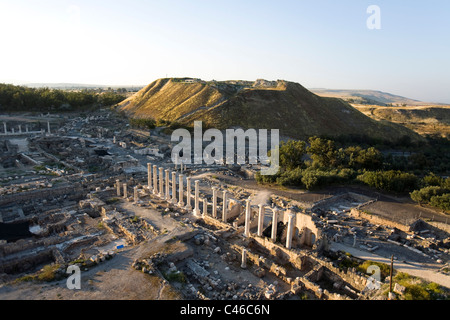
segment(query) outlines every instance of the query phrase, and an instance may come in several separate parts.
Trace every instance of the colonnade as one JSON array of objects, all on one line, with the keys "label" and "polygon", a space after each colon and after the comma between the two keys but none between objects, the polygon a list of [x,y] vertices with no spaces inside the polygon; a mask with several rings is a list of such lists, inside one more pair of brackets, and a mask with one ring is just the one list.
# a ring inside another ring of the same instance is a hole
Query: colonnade
[{"label": "colonnade", "polygon": [[[219,187],[212,187],[212,201],[209,206],[207,197],[200,199],[200,180],[194,180],[194,193],[192,196],[192,186],[191,177],[187,177],[183,174],[178,174],[174,171],[170,172],[170,170],[147,163],[147,189],[150,194],[168,202],[168,203],[190,212],[196,217],[200,218],[205,216],[209,216],[215,219],[219,219],[218,208]],[[244,237],[251,237],[251,225],[253,209],[257,208],[257,213],[253,215],[253,220],[257,218],[257,229],[256,236],[263,237],[265,212],[267,206],[260,204],[252,207],[250,199],[245,200],[245,212]],[[291,249],[292,243],[293,231],[295,227],[296,214],[288,210],[286,248]],[[227,224],[229,217],[229,194],[227,190],[222,190],[222,203],[221,221]],[[277,236],[277,225],[279,221],[280,210],[276,207],[269,207],[272,211],[272,222],[271,239],[276,242]],[[121,196],[120,180],[116,180],[117,196]],[[134,186],[134,200],[136,203],[139,199],[138,189]],[[123,183],[123,197],[127,199],[127,184]],[[200,211],[200,201],[204,205]],[[192,206],[192,197],[194,201]],[[211,210],[208,210],[210,206]]]},{"label": "colonnade", "polygon": [[[28,124],[24,124],[24,129],[20,123],[16,126],[18,127],[10,126],[10,131],[8,131],[8,127],[6,122],[3,122],[3,130],[2,134],[5,135],[19,135],[45,133],[45,132],[44,128],[39,131],[31,131]],[[51,133],[50,122],[47,122],[47,130],[49,134]]]}]

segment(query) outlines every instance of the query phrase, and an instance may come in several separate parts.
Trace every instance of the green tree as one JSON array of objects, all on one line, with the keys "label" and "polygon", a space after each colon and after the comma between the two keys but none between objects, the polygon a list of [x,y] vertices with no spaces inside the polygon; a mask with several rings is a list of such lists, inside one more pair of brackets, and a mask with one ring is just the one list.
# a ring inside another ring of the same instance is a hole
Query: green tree
[{"label": "green tree", "polygon": [[380,190],[396,192],[402,193],[406,192],[410,192],[416,188],[418,181],[417,177],[413,174],[392,170],[387,171],[367,171],[357,177],[357,180],[361,181],[369,186]]},{"label": "green tree", "polygon": [[412,200],[420,204],[425,204],[430,202],[432,197],[437,196],[443,195],[445,193],[445,189],[442,188],[438,186],[430,186],[417,190],[415,190],[409,194]]},{"label": "green tree", "polygon": [[444,211],[450,211],[450,193],[445,193],[445,194],[433,196],[430,200],[430,205],[434,207],[442,209]]},{"label": "green tree", "polygon": [[364,149],[359,146],[352,146],[345,149],[344,152],[346,156],[348,164],[351,168],[358,169],[376,170],[381,168],[383,163],[383,157],[380,151],[373,147],[367,148],[369,149]]},{"label": "green tree", "polygon": [[443,186],[444,184],[444,179],[438,176],[431,172],[422,179],[422,182],[424,186]]},{"label": "green tree", "polygon": [[301,179],[301,181],[304,185],[306,189],[310,190],[315,188],[319,185],[320,179],[320,175],[314,170],[310,170],[306,171]]},{"label": "green tree", "polygon": [[306,143],[300,140],[296,141],[297,140],[290,140],[287,142],[281,142],[279,152],[280,165],[282,169],[287,170],[292,170],[299,167],[303,169],[305,165],[302,158],[305,154],[306,148]]},{"label": "green tree", "polygon": [[309,145],[306,150],[311,157],[313,161],[313,167],[320,167],[327,168],[335,166],[337,162],[338,158],[337,159],[338,153],[332,140],[323,139],[318,137],[309,137]]}]

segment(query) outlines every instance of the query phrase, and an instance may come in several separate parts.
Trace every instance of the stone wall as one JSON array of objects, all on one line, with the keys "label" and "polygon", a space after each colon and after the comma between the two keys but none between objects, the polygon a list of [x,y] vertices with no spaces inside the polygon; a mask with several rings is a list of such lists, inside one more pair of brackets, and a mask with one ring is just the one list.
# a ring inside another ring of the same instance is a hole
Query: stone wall
[{"label": "stone wall", "polygon": [[[356,272],[356,270],[352,270],[343,271],[336,267],[330,262],[322,259],[306,251],[298,250],[289,250],[282,246],[272,242],[269,239],[257,237],[253,237],[254,240],[261,245],[277,255],[288,260],[295,267],[301,270],[306,270],[310,267],[316,268],[320,267],[324,267],[348,283],[356,289],[361,291],[366,287],[367,277]],[[314,284],[311,288],[314,289],[318,285]]]},{"label": "stone wall", "polygon": [[369,214],[360,210],[354,208],[354,209],[351,210],[350,215],[354,217],[365,219],[369,221],[369,222],[373,224],[384,225],[392,228],[396,228],[402,231],[407,232],[410,230],[410,226],[406,225],[381,217],[377,215]]},{"label": "stone wall", "polygon": [[13,194],[3,195],[0,199],[0,206],[5,205],[12,203],[18,203],[31,200],[35,200],[40,199],[40,200],[45,199],[52,197],[64,195],[68,195],[70,198],[69,200],[78,196],[83,193],[83,189],[79,186],[68,186],[70,187],[51,188],[38,190],[34,190],[26,192],[22,192]]},{"label": "stone wall", "polygon": [[360,203],[361,203],[360,207],[361,206],[371,203],[375,200],[363,195],[354,193],[352,192],[348,192],[346,193],[326,198],[318,201],[314,203],[315,204],[311,207],[311,211],[317,210],[319,209],[324,210],[329,207],[335,204],[337,204],[343,200],[347,198],[351,198]]},{"label": "stone wall", "polygon": [[3,261],[0,265],[0,272],[11,274],[15,274],[19,273],[24,272],[35,267],[40,264],[52,262],[55,260],[53,250],[51,247],[37,253],[22,257],[12,259],[7,261]]}]

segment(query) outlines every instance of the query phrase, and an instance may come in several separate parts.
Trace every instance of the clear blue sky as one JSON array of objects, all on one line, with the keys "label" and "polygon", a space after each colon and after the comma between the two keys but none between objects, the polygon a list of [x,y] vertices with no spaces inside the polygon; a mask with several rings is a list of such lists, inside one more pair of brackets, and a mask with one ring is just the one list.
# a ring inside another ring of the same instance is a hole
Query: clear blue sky
[{"label": "clear blue sky", "polygon": [[[261,78],[270,80],[283,79],[298,82],[309,88],[362,89],[381,90],[419,100],[450,103],[450,0],[413,1],[391,0],[308,0],[278,1],[253,0],[227,1],[205,0],[112,1],[52,0],[43,1],[1,0],[0,5],[0,82],[62,82],[119,85],[144,85],[162,77],[197,77],[207,80],[254,79]],[[371,16],[366,11],[369,5],[378,5],[381,10],[381,30],[369,30],[365,21]]]}]

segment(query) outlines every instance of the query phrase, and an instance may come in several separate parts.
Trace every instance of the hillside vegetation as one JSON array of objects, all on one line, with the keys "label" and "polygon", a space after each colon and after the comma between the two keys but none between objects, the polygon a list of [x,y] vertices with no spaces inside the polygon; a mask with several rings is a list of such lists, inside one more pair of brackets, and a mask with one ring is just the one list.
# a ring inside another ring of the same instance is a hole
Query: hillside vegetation
[{"label": "hillside vegetation", "polygon": [[[416,152],[407,158],[402,156],[393,156],[389,154],[384,154],[375,147],[362,147],[358,145],[344,145],[335,141],[311,136],[308,141],[292,140],[280,143],[279,156],[280,170],[274,175],[262,175],[258,172],[256,176],[256,181],[261,184],[273,184],[286,187],[297,187],[309,190],[318,189],[332,185],[364,185],[381,191],[403,195],[409,194],[412,200],[420,204],[426,204],[446,212],[450,212],[450,178],[448,174],[450,170],[450,142],[428,140],[427,144],[404,144],[410,150]],[[433,145],[439,147],[433,149]]]},{"label": "hillside vegetation", "polygon": [[32,88],[24,86],[17,86],[9,84],[0,84],[0,111],[5,112],[55,112],[76,111],[89,110],[107,106],[111,106],[120,102],[126,97],[113,91],[99,93],[94,90],[85,90],[73,91],[45,88]]},{"label": "hillside vegetation", "polygon": [[280,129],[281,135],[296,138],[306,138],[314,135],[331,137],[347,135],[358,135],[387,140],[397,139],[407,135],[415,139],[420,139],[419,135],[404,127],[385,121],[377,121],[368,117],[341,99],[320,97],[309,91],[299,84],[282,80],[274,81],[257,80],[256,82],[242,81],[213,81],[209,82],[198,80],[165,78],[156,80],[135,94],[119,104],[119,109],[123,111],[131,118],[142,118],[171,123],[177,123],[184,126],[192,126],[194,121],[201,120],[204,126],[225,129],[230,127]]}]

